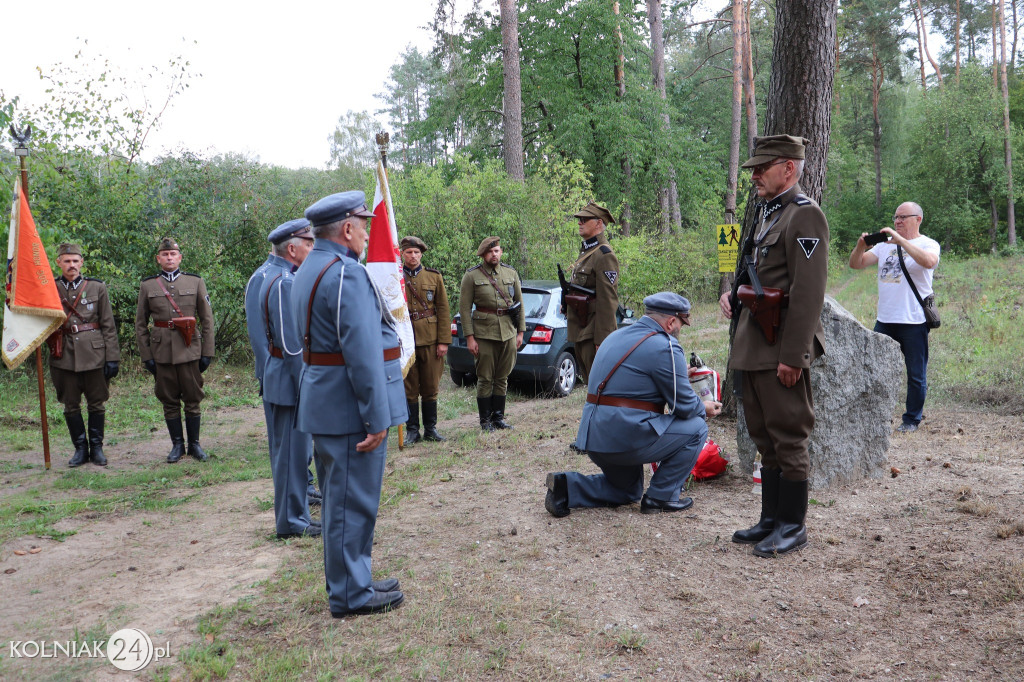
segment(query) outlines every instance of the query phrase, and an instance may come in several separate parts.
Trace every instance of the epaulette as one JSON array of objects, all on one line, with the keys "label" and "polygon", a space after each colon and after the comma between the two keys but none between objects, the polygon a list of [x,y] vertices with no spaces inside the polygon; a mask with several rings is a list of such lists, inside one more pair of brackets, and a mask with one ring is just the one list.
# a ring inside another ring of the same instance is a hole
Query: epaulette
[{"label": "epaulette", "polygon": [[144,282],[155,278],[158,277],[158,274],[155,274],[148,277],[143,278],[142,281]]},{"label": "epaulette", "polygon": [[813,203],[811,199],[806,196],[802,194],[797,194],[793,200],[794,203],[801,206],[805,205],[809,205]]},{"label": "epaulette", "polygon": [[199,275],[194,273],[184,272],[179,273],[182,275],[187,275],[195,277],[202,279],[201,275]]},{"label": "epaulette", "polygon": [[103,284],[106,283],[102,280],[97,278],[88,277],[84,277],[82,278],[86,281],[91,281]]},{"label": "epaulette", "polygon": [[606,255],[613,252],[610,246],[606,244],[601,244],[600,249],[601,253],[606,254]]},{"label": "epaulette", "polygon": [[482,262],[481,264],[478,264],[469,268],[468,268],[466,272],[470,272],[481,267],[482,266]]},{"label": "epaulette", "polygon": [[512,266],[508,265],[503,262],[499,264],[501,265],[501,266],[509,269],[514,271],[515,273],[515,269]]},{"label": "epaulette", "polygon": [[435,273],[435,274],[442,275],[442,274],[439,270],[431,268],[425,267],[424,268],[425,271]]}]

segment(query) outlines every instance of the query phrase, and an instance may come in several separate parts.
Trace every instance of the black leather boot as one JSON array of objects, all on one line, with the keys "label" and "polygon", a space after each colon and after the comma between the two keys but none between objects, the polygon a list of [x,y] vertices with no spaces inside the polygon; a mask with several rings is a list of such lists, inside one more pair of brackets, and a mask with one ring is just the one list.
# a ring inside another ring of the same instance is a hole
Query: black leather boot
[{"label": "black leather boot", "polygon": [[107,466],[108,463],[103,452],[104,428],[105,424],[105,412],[88,412],[88,435],[90,458],[93,463],[99,466]]},{"label": "black leather boot", "polygon": [[431,401],[424,400],[422,405],[424,430],[424,440],[434,442],[439,442],[447,440],[436,431],[437,416],[437,400]]},{"label": "black leather boot", "polygon": [[181,459],[185,452],[183,431],[181,417],[165,420],[170,438],[172,443],[172,448],[166,459],[166,463],[176,463]]},{"label": "black leather boot", "polygon": [[200,461],[206,462],[210,457],[201,447],[199,441],[201,421],[201,415],[186,415],[185,422],[188,439],[188,455]]},{"label": "black leather boot", "polygon": [[732,537],[732,542],[746,544],[755,544],[767,538],[774,530],[778,504],[780,469],[761,468],[762,482],[762,505],[760,517],[758,523],[751,527],[743,530],[737,530]]},{"label": "black leather boot", "polygon": [[477,397],[478,410],[481,429],[486,432],[494,431],[494,427],[491,423],[491,405],[493,396],[489,396],[484,398]]},{"label": "black leather boot", "polygon": [[[404,446],[410,446],[423,440],[419,429],[420,425],[419,416],[419,401],[407,401],[407,405],[409,416],[406,425],[406,434],[404,442]],[[426,416],[424,408],[424,417]]]},{"label": "black leather boot", "polygon": [[504,416],[506,397],[505,395],[492,395],[491,400],[491,420],[492,426],[496,429],[513,429],[512,425],[505,421]]},{"label": "black leather boot", "polygon": [[790,481],[780,476],[779,481],[779,499],[775,524],[772,533],[754,547],[753,553],[758,556],[770,558],[803,548],[807,543],[807,536],[805,522],[808,503],[808,481]]},{"label": "black leather boot", "polygon": [[72,442],[76,450],[68,463],[68,466],[72,468],[77,467],[85,463],[89,460],[88,447],[85,424],[82,416],[80,412],[64,414]]}]

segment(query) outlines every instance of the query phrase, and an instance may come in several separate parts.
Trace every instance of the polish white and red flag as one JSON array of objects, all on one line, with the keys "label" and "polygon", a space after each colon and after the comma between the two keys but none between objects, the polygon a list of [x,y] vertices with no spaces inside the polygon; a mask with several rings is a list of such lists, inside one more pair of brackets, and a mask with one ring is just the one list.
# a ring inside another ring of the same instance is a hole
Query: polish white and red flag
[{"label": "polish white and red flag", "polygon": [[384,299],[400,340],[403,375],[407,374],[415,359],[415,343],[412,324],[407,305],[397,229],[386,171],[382,162],[378,161],[376,186],[373,205],[374,216],[372,220],[367,250],[366,267],[371,278]]},{"label": "polish white and red flag", "polygon": [[2,340],[2,359],[9,369],[14,369],[28,358],[66,318],[48,259],[31,214],[27,198],[18,177],[15,184],[11,215],[5,287],[5,294]]}]

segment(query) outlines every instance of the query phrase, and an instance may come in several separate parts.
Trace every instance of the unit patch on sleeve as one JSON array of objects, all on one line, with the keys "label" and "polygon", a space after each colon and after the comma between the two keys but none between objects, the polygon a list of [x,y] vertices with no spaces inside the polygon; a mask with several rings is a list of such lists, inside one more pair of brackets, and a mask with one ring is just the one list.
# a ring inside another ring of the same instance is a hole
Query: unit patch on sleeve
[{"label": "unit patch on sleeve", "polygon": [[607,278],[612,285],[615,286],[617,281],[618,275],[618,271],[604,271],[604,273]]},{"label": "unit patch on sleeve", "polygon": [[820,240],[819,238],[808,238],[798,238],[797,241],[800,246],[803,250],[807,259],[810,259]]}]

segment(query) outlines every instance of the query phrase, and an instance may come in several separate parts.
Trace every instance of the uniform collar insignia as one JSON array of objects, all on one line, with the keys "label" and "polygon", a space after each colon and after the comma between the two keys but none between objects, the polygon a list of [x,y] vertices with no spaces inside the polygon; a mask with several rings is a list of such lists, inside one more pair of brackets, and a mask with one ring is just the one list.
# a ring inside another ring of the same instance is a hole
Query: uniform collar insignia
[{"label": "uniform collar insignia", "polygon": [[587,250],[596,247],[600,243],[598,235],[587,240],[581,241],[581,250]]},{"label": "uniform collar insignia", "polygon": [[169,282],[174,282],[181,274],[180,269],[176,269],[171,272],[161,271],[160,276]]},{"label": "uniform collar insignia", "polygon": [[416,267],[416,269],[412,270],[403,266],[403,271],[404,269],[405,274],[411,277],[415,277],[423,268],[422,264]]},{"label": "uniform collar insignia", "polygon": [[84,278],[80,276],[70,283],[63,275],[59,279],[60,283],[67,289],[69,288],[75,290],[84,282]]}]

